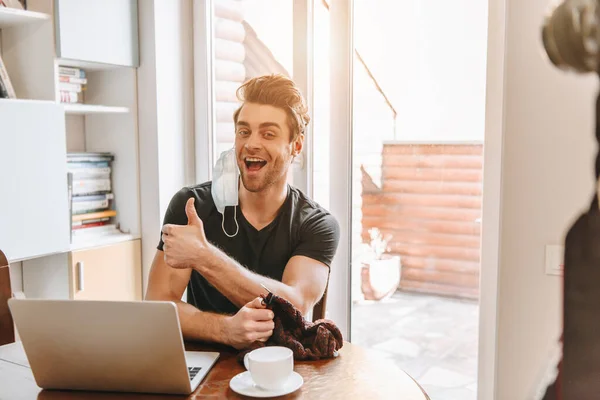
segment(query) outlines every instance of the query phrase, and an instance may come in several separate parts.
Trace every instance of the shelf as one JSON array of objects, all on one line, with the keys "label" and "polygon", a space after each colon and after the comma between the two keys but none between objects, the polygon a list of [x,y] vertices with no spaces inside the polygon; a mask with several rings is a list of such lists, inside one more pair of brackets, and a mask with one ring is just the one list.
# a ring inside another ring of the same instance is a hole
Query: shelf
[{"label": "shelf", "polygon": [[81,104],[65,104],[63,103],[66,114],[107,114],[128,113],[130,108],[124,107],[118,107],[97,105]]},{"label": "shelf", "polygon": [[124,242],[141,238],[139,235],[128,234],[124,233],[117,233],[115,234],[110,234],[100,235],[92,237],[87,238],[74,238],[70,248],[70,251],[86,250],[89,249]]},{"label": "shelf", "polygon": [[4,7],[0,7],[0,28],[7,28],[32,23],[42,22],[50,19],[50,15],[41,13]]},{"label": "shelf", "polygon": [[61,66],[82,68],[88,71],[102,71],[118,69],[127,68],[133,68],[128,66],[95,62],[78,60],[63,58],[56,58],[56,64]]}]

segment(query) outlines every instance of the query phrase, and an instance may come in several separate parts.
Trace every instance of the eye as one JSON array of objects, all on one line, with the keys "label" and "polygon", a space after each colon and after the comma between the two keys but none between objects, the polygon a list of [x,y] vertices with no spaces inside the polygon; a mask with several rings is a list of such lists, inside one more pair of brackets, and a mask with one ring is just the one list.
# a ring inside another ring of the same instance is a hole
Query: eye
[{"label": "eye", "polygon": [[264,133],[264,136],[268,138],[272,138],[276,137],[276,134],[275,133],[271,131],[268,131]]},{"label": "eye", "polygon": [[249,134],[249,131],[245,129],[239,129],[237,132],[237,134],[241,136],[245,136]]}]

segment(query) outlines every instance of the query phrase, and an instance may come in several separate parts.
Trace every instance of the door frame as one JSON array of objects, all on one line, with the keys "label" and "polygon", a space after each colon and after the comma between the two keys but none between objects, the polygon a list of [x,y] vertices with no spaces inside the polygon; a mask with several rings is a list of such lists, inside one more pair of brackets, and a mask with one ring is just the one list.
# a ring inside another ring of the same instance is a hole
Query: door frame
[{"label": "door frame", "polygon": [[485,121],[483,184],[482,205],[480,291],[479,314],[478,383],[478,399],[496,399],[498,321],[499,267],[501,259],[501,252],[502,169],[503,157],[505,63],[506,29],[506,0],[488,0],[488,40],[486,68],[486,98]]},{"label": "door frame", "polygon": [[330,102],[330,176],[336,179],[329,179],[330,211],[340,225],[340,236],[339,245],[331,267],[327,306],[329,317],[335,321],[346,340],[351,341],[351,317],[352,301],[351,297],[352,243],[352,195],[353,135],[353,38],[353,0],[330,0],[329,6],[330,18],[330,48],[337,50],[331,52],[330,77],[331,81]]}]

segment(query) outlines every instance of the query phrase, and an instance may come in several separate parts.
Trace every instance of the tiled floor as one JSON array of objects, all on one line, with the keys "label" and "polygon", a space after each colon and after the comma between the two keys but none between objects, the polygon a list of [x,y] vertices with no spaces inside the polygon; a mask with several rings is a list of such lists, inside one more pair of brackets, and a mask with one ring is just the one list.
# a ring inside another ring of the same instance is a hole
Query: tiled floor
[{"label": "tiled floor", "polygon": [[399,367],[407,372],[420,383],[433,400],[475,400],[477,387],[478,306],[476,302],[459,300],[435,296],[405,293],[399,291],[389,298],[379,302],[362,301],[354,304],[352,319],[352,342],[372,349],[385,357],[393,359]]}]

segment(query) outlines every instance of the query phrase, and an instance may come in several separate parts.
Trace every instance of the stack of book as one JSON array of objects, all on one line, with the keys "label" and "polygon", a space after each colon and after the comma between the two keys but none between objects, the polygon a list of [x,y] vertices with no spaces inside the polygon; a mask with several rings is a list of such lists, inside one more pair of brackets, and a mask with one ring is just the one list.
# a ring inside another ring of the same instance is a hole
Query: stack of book
[{"label": "stack of book", "polygon": [[117,214],[116,210],[112,209],[114,198],[111,181],[111,163],[114,159],[113,153],[102,153],[85,152],[81,153],[67,153],[67,165],[69,185],[72,232],[72,239],[87,239],[108,234],[118,233],[117,225],[112,220]]},{"label": "stack of book", "polygon": [[83,95],[87,82],[86,74],[84,70],[74,67],[59,66],[59,85],[60,101],[63,103],[83,103]]}]

